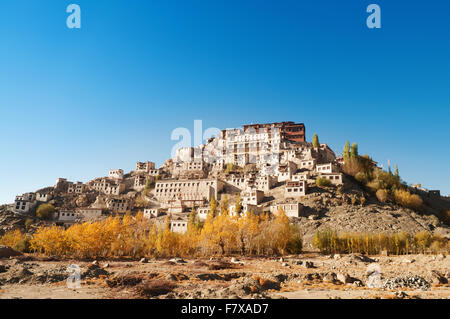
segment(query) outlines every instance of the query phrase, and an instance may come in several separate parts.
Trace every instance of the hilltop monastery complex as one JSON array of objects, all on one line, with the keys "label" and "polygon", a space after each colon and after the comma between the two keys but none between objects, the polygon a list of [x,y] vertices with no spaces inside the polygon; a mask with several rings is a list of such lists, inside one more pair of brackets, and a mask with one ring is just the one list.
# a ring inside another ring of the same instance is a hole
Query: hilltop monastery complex
[{"label": "hilltop monastery complex", "polygon": [[86,183],[68,181],[60,177],[54,186],[16,197],[13,209],[16,213],[27,214],[34,212],[40,203],[51,203],[58,209],[53,217],[55,223],[69,225],[76,222],[100,219],[111,214],[142,211],[147,218],[159,220],[169,214],[172,231],[185,232],[187,227],[187,218],[194,207],[200,221],[206,219],[212,198],[220,202],[226,197],[230,204],[229,209],[231,214],[236,214],[236,197],[240,196],[242,208],[241,213],[250,211],[256,214],[265,212],[276,214],[280,206],[290,218],[300,217],[302,213],[302,197],[308,194],[308,187],[315,184],[317,177],[328,178],[333,185],[343,184],[343,175],[340,171],[340,160],[325,143],[316,148],[305,140],[305,127],[303,123],[282,122],[278,123],[244,125],[242,128],[223,130],[217,137],[208,139],[205,144],[194,147],[179,148],[174,156],[157,169],[152,161],[137,162],[135,170],[127,173],[120,169],[111,169],[107,176],[94,179]]}]

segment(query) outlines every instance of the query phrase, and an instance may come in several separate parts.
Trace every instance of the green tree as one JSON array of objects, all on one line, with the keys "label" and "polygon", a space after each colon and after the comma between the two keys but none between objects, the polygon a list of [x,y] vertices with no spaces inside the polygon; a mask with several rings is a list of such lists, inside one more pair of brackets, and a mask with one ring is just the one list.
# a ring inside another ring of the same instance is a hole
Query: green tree
[{"label": "green tree", "polygon": [[32,224],[33,223],[33,219],[31,218],[27,218],[25,221],[25,227],[28,231],[29,228]]},{"label": "green tree", "polygon": [[211,217],[215,217],[217,212],[217,202],[214,197],[215,196],[212,196],[210,202],[210,204],[209,213]]},{"label": "green tree", "polygon": [[151,185],[150,179],[146,179],[146,182],[144,190],[144,194],[147,196],[150,189]]},{"label": "green tree", "polygon": [[400,179],[399,173],[398,166],[396,163],[395,168],[395,176],[399,181]]},{"label": "green tree", "polygon": [[228,214],[228,210],[229,206],[228,198],[225,194],[221,204],[221,214]]},{"label": "green tree", "polygon": [[192,207],[189,217],[188,222],[188,229],[193,230],[199,229],[198,228],[199,224],[198,225],[198,220],[196,211],[194,207]]},{"label": "green tree", "polygon": [[353,143],[351,147],[351,152],[350,154],[351,158],[357,158],[358,156],[358,145],[357,143]]},{"label": "green tree", "polygon": [[235,209],[235,213],[238,215],[240,215],[242,210],[242,205],[240,195],[240,194],[239,192],[236,198]]},{"label": "green tree", "polygon": [[232,171],[236,169],[236,165],[235,165],[232,163],[227,163],[225,167],[225,174],[229,174]]},{"label": "green tree", "polygon": [[320,145],[318,135],[315,133],[314,132],[313,139],[313,147],[315,148],[319,148]]},{"label": "green tree", "polygon": [[326,178],[318,177],[316,180],[316,185],[320,187],[323,186],[331,186],[332,184],[330,180]]},{"label": "green tree", "polygon": [[36,211],[36,216],[41,219],[48,219],[52,216],[55,211],[55,207],[53,205],[49,204],[41,204]]},{"label": "green tree", "polygon": [[348,141],[346,141],[346,144],[345,144],[343,153],[344,163],[347,163],[350,157],[350,142]]}]

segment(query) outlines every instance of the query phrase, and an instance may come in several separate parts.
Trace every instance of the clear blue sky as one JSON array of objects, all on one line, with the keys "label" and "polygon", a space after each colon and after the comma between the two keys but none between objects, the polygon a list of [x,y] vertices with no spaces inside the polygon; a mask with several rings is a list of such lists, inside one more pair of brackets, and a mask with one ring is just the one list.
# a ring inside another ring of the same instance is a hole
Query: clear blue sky
[{"label": "clear blue sky", "polygon": [[[168,158],[175,141],[170,140],[171,131],[178,126],[193,129],[193,120],[202,119],[204,127],[238,127],[245,123],[290,120],[306,123],[308,141],[316,131],[321,140],[340,153],[346,140],[359,143],[360,153],[368,153],[386,167],[388,159],[399,166],[401,176],[410,183],[421,183],[428,188],[450,193],[449,147],[450,91],[450,2],[446,0],[418,1],[386,1],[372,0],[334,1],[191,0],[129,1],[46,0],[40,1],[0,0],[0,203],[12,202],[15,195],[50,185],[59,177],[85,182],[97,176],[105,176],[110,168],[133,169],[136,161],[153,160],[159,165]],[[80,4],[82,11],[82,28],[74,31],[66,27],[66,7],[71,3]],[[381,6],[382,29],[371,30],[366,27],[366,6],[375,2]]]}]

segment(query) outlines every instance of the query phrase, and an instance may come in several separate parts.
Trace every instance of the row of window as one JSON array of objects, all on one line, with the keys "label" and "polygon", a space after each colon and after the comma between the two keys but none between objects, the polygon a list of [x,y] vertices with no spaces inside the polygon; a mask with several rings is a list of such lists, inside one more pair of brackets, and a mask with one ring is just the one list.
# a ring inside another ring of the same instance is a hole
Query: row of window
[{"label": "row of window", "polygon": [[303,192],[303,188],[302,187],[298,188],[299,187],[295,187],[291,188],[287,188],[287,192]]},{"label": "row of window", "polygon": [[[156,188],[164,188],[181,187],[185,187],[200,186],[200,182],[185,182],[183,183],[158,183],[156,184]],[[205,186],[214,185],[214,182],[204,182],[204,184]]]},{"label": "row of window", "polygon": [[341,176],[339,175],[325,175],[321,177],[323,177],[331,180],[335,179],[333,180],[340,180],[341,178]]},{"label": "row of window", "polygon": [[65,213],[63,212],[59,214],[62,216],[73,217],[75,217],[75,213]]}]

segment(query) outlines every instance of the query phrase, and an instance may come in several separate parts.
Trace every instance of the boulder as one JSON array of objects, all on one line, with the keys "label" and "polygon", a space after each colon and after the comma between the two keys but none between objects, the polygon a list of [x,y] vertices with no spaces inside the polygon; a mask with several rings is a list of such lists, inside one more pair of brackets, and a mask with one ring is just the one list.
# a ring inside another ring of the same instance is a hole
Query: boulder
[{"label": "boulder", "polygon": [[402,263],[408,263],[406,264],[411,263],[415,262],[415,259],[411,259],[405,258],[402,260]]},{"label": "boulder", "polygon": [[343,284],[352,283],[353,281],[351,277],[346,273],[338,273],[336,277],[338,281],[342,282]]},{"label": "boulder", "polygon": [[337,279],[337,277],[335,273],[331,272],[326,274],[325,275],[323,278],[323,282],[330,283],[336,283]]},{"label": "boulder", "polygon": [[175,263],[182,264],[186,263],[186,261],[181,258],[173,258],[168,261]]},{"label": "boulder", "polygon": [[432,270],[431,273],[432,283],[435,284],[447,284],[448,282],[447,277],[446,279],[443,275],[438,272],[434,270]]},{"label": "boulder", "polygon": [[15,250],[10,247],[6,246],[0,246],[0,258],[8,258],[18,256],[24,255],[23,254]]},{"label": "boulder", "polygon": [[409,295],[402,291],[399,291],[395,293],[396,298],[401,299],[403,299],[409,296]]}]

